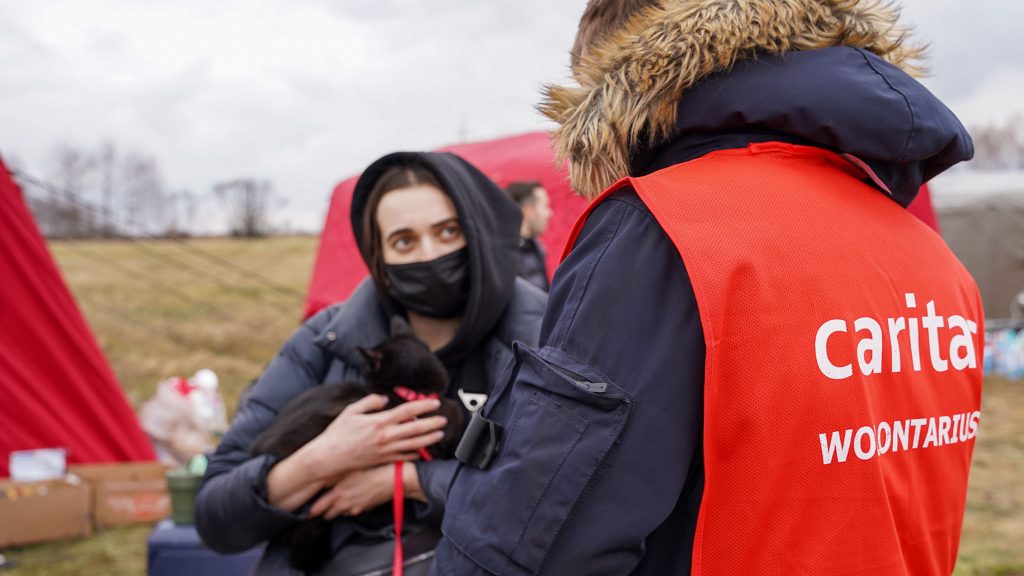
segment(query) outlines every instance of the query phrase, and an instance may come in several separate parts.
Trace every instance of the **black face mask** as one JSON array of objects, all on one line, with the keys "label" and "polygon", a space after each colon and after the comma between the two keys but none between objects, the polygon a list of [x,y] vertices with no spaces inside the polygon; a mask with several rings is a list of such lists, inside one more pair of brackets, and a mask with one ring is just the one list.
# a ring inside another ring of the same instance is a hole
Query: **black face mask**
[{"label": "black face mask", "polygon": [[467,303],[469,294],[468,249],[464,248],[430,261],[396,265],[384,264],[384,271],[387,277],[389,294],[408,310],[425,316],[437,318],[451,318],[463,312]]}]

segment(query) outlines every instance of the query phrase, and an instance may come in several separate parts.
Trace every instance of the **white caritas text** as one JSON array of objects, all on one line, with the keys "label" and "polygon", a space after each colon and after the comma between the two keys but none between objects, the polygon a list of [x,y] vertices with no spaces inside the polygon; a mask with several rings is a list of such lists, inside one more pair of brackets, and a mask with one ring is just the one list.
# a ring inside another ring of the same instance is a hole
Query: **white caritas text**
[{"label": "white caritas text", "polygon": [[[862,317],[849,322],[843,319],[828,320],[818,328],[815,339],[815,353],[818,369],[828,378],[838,380],[852,378],[855,368],[853,362],[839,363],[829,355],[828,346],[829,340],[838,334],[853,331],[856,335],[856,370],[865,376],[883,373],[883,358],[888,357],[888,368],[893,374],[904,370],[902,350],[909,350],[911,370],[921,372],[923,363],[927,361],[930,369],[936,371],[974,369],[978,365],[975,341],[978,331],[977,323],[960,315],[942,316],[937,313],[934,301],[928,301],[925,306],[925,314],[918,318],[909,313],[917,308],[915,293],[906,293],[905,298],[908,315],[881,319]],[[953,332],[947,347],[941,345],[940,334],[944,330]]]}]

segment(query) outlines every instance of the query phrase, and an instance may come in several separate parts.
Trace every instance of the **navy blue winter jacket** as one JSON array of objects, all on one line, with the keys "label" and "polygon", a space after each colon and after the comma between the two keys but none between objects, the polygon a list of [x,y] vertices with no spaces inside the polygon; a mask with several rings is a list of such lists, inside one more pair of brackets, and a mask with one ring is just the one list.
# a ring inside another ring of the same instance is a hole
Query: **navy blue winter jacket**
[{"label": "navy blue winter jacket", "polygon": [[[483,414],[503,426],[500,449],[487,470],[460,465],[453,483],[433,573],[459,576],[479,574],[689,575],[693,538],[703,485],[701,434],[705,344],[692,287],[679,254],[635,192],[628,188],[616,192],[592,212],[567,259],[556,270],[538,348],[518,347],[515,364],[504,374]],[[754,142],[777,141],[816,146],[855,155],[868,163],[899,204],[908,205],[924,180],[972,154],[971,143],[957,119],[918,82],[866,51],[843,46],[737,63],[732,71],[699,83],[680,100],[676,136],[658,146],[636,152],[632,174],[641,175],[722,149],[738,148]],[[712,190],[680,190],[684,193],[716,193]]]}]

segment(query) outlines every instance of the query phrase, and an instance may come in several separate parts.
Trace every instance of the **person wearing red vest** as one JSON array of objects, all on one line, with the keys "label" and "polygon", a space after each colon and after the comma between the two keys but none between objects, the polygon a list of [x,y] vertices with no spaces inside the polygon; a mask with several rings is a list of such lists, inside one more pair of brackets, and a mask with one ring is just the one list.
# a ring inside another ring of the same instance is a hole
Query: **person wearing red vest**
[{"label": "person wearing red vest", "polygon": [[543,111],[559,124],[552,137],[578,191],[594,201],[578,223],[554,279],[537,349],[520,345],[486,406],[475,413],[461,446],[434,568],[435,574],[828,574],[951,574],[956,561],[972,450],[981,419],[983,311],[974,281],[936,233],[905,210],[924,181],[974,154],[970,138],[956,117],[911,75],[920,57],[891,4],[853,0],[590,0],[573,51],[574,87],[549,87]]}]

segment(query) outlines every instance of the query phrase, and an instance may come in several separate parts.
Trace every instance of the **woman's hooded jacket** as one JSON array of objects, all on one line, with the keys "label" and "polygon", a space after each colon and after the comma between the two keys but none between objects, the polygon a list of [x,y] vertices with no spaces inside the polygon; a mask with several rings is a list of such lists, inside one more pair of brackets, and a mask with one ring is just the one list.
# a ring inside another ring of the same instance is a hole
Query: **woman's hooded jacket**
[{"label": "woman's hooded jacket", "polygon": [[[288,574],[288,546],[280,536],[302,518],[269,505],[266,495],[266,475],[276,460],[267,455],[252,457],[249,446],[291,399],[313,386],[333,385],[362,380],[363,360],[358,347],[372,347],[388,337],[390,315],[402,312],[401,306],[383,293],[372,278],[365,279],[347,300],[318,312],[297,330],[242,399],[233,423],[212,457],[196,501],[196,526],[206,545],[222,553],[237,552],[268,542],[257,574]],[[362,232],[361,216],[368,195],[380,174],[395,162],[418,162],[431,171],[454,201],[466,239],[469,256],[470,294],[462,321],[453,340],[437,353],[449,372],[451,383],[448,394],[468,405],[466,398],[482,398],[474,394],[487,394],[500,369],[510,360],[513,341],[536,344],[546,295],[515,277],[520,218],[518,209],[493,182],[468,163],[453,154],[401,152],[385,156],[370,166],[358,181],[353,198],[353,230],[358,240]],[[456,461],[417,462],[420,480],[429,503],[416,509],[418,519],[437,522],[443,512],[445,497]],[[355,524],[343,516],[332,524],[332,539],[336,549],[357,536]]]}]

